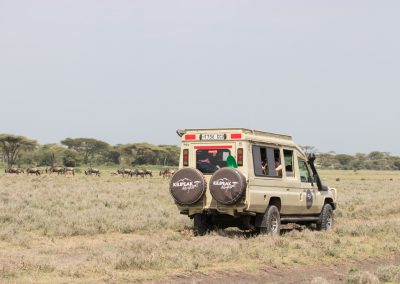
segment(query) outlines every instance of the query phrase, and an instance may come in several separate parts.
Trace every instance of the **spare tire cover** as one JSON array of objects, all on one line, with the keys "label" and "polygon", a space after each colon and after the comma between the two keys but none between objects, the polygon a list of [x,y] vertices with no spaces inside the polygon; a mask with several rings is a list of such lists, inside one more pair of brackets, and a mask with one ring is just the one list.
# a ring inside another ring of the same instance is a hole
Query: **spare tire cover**
[{"label": "spare tire cover", "polygon": [[246,182],[246,178],[237,169],[233,168],[222,168],[215,172],[210,181],[210,192],[214,199],[221,203],[226,205],[230,205],[235,203],[242,197],[247,185]]},{"label": "spare tire cover", "polygon": [[183,168],[175,173],[172,178],[170,184],[170,192],[175,201],[180,204],[184,205],[188,205],[193,204],[199,201],[203,195],[205,191],[206,187],[206,183],[203,174],[199,170],[192,168]]}]

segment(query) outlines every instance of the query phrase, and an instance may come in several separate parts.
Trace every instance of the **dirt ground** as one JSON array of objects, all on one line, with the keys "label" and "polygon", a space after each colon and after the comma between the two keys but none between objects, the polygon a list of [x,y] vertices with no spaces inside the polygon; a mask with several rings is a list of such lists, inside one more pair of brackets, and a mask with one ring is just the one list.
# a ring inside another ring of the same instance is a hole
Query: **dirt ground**
[{"label": "dirt ground", "polygon": [[326,266],[322,264],[308,267],[303,266],[289,269],[287,268],[274,268],[268,267],[257,272],[237,272],[233,269],[229,271],[215,272],[211,274],[197,273],[189,275],[170,278],[159,281],[154,281],[144,282],[149,284],[168,283],[207,283],[211,284],[224,283],[236,284],[237,283],[309,283],[314,279],[319,277],[329,281],[329,283],[346,283],[349,273],[357,271],[365,271],[373,273],[380,267],[390,265],[400,265],[400,256],[387,259],[367,259],[360,261],[352,261],[338,265],[330,265]]}]

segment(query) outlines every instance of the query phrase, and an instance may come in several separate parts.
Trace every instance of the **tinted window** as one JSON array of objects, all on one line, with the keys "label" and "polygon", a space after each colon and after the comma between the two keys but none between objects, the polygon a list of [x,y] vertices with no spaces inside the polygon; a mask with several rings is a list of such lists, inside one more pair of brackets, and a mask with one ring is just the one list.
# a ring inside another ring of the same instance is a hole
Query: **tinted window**
[{"label": "tinted window", "polygon": [[300,160],[299,163],[299,167],[301,182],[309,182],[311,176],[309,170],[305,161],[304,160]]},{"label": "tinted window", "polygon": [[293,151],[289,150],[285,150],[283,151],[284,155],[284,163],[286,172],[286,176],[288,177],[292,177],[294,176],[293,161]]},{"label": "tinted window", "polygon": [[202,173],[209,174],[213,173],[219,169],[227,166],[226,162],[228,157],[230,154],[230,150],[226,149],[206,149],[204,150],[197,150],[196,155],[196,168],[202,172]]}]

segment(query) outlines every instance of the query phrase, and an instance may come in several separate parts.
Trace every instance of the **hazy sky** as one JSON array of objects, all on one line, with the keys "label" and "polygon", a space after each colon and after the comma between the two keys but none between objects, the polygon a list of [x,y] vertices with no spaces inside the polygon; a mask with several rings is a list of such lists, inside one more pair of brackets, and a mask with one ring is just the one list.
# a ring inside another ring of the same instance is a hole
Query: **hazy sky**
[{"label": "hazy sky", "polygon": [[148,1],[55,0],[43,1],[0,0],[0,133],[20,134],[36,139],[41,143],[57,142],[66,137],[94,137],[113,144],[146,141],[158,144],[164,143],[175,144],[180,142],[174,130],[181,128],[242,127],[293,135],[295,142],[304,145],[313,145],[321,151],[333,150],[339,153],[367,152],[377,150],[400,154],[400,95],[400,1],[321,1],[249,1],[204,1]]}]

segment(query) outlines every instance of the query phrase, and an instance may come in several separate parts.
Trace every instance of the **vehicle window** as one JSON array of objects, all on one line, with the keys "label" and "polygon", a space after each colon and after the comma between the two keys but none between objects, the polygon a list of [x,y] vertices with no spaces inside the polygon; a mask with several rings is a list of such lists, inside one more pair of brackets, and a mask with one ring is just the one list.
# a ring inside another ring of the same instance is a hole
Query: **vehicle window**
[{"label": "vehicle window", "polygon": [[309,170],[305,161],[303,160],[299,160],[299,167],[301,182],[309,182],[311,176]]},{"label": "vehicle window", "polygon": [[269,147],[265,147],[253,145],[253,159],[255,175],[260,176],[277,177],[282,176],[282,172],[280,162],[281,161],[280,157],[280,153],[279,149]]},{"label": "vehicle window", "polygon": [[294,176],[293,159],[293,151],[291,150],[285,150],[283,151],[284,155],[284,161],[286,173],[287,178],[288,177],[292,177]]},{"label": "vehicle window", "polygon": [[196,155],[196,168],[205,174],[211,174],[218,170],[220,168],[227,167],[226,163],[227,159],[230,154],[230,150],[226,149],[206,149],[202,150],[197,150]]}]

